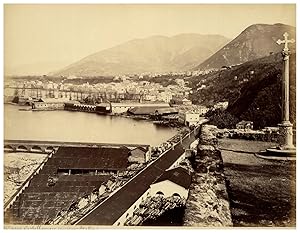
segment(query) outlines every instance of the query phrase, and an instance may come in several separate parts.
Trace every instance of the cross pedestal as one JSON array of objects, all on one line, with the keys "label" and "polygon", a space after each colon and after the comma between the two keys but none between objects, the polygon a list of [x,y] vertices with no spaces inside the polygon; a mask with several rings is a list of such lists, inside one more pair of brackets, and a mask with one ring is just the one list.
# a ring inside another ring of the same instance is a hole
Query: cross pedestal
[{"label": "cross pedestal", "polygon": [[278,125],[279,127],[279,148],[282,150],[295,150],[295,146],[293,144],[293,125],[288,121],[286,122],[284,122]]},{"label": "cross pedestal", "polygon": [[[289,60],[290,52],[288,48],[288,43],[294,43],[295,41],[294,39],[288,40],[288,33],[283,33],[284,40],[278,40],[276,44],[285,44],[284,48],[282,52],[283,60],[282,87],[282,121],[279,125],[279,139],[278,137],[279,145],[275,148],[271,148],[267,149],[267,153],[265,154],[265,158],[280,159],[290,159],[291,157],[295,157],[296,153],[296,149],[293,143],[293,126],[289,119]],[[264,155],[258,154],[259,157],[263,157]]]}]

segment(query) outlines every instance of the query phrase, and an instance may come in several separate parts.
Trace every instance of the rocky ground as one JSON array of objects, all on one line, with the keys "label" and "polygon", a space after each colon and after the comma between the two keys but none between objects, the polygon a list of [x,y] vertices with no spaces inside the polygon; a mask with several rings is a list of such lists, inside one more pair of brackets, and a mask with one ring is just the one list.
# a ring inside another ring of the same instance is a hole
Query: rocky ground
[{"label": "rocky ground", "polygon": [[249,141],[234,139],[221,139],[219,142],[219,148],[221,151],[224,164],[224,171],[228,184],[228,191],[230,202],[232,218],[234,226],[245,227],[285,226],[294,227],[296,223],[296,212],[295,208],[296,192],[296,161],[281,161],[267,160],[256,157],[253,153],[271,147],[275,143],[253,141]]},{"label": "rocky ground", "polygon": [[40,164],[46,156],[46,154],[28,153],[19,152],[17,153],[4,153],[4,203],[11,197],[22,184],[32,173]]}]

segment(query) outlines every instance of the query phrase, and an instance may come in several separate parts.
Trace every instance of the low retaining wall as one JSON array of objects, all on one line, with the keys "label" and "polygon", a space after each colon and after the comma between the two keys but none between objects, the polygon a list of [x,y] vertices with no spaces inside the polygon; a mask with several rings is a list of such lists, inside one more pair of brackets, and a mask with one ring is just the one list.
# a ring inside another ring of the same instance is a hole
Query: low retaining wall
[{"label": "low retaining wall", "polygon": [[274,133],[254,132],[250,132],[244,131],[246,132],[240,132],[236,131],[238,132],[233,132],[228,134],[228,138],[236,139],[240,139],[258,141],[274,142],[278,142],[278,133]]},{"label": "low retaining wall", "polygon": [[203,125],[200,136],[199,144],[197,150],[197,154],[191,158],[191,161],[195,172],[193,176],[188,199],[187,200],[183,226],[203,227],[227,227],[232,226],[232,222],[229,202],[225,179],[223,172],[223,163],[220,150],[216,149],[217,140],[214,133],[215,127],[208,125]]}]

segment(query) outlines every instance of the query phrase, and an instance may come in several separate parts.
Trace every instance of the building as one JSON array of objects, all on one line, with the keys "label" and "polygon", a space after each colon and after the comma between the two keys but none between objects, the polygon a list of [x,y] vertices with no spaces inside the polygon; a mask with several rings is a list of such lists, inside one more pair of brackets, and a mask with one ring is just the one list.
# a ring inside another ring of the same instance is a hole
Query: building
[{"label": "building", "polygon": [[247,130],[252,130],[253,128],[253,122],[251,121],[245,121],[244,120],[240,121],[240,122],[236,124],[236,129]]},{"label": "building", "polygon": [[128,109],[128,111],[127,112],[132,115],[150,115],[155,113],[155,112],[158,108],[154,106],[146,106],[144,107],[136,107]]},{"label": "building", "polygon": [[189,126],[198,124],[198,123],[200,120],[200,116],[199,112],[188,111],[184,112],[186,111],[179,111],[178,117],[179,115],[178,121],[183,124]]},{"label": "building", "polygon": [[200,116],[204,116],[209,110],[210,109],[205,106],[199,106],[199,108],[198,108]]},{"label": "building", "polygon": [[160,92],[157,96],[157,100],[160,101],[162,101],[168,103],[171,101],[173,94],[171,92],[167,92],[163,91],[165,92]]},{"label": "building", "polygon": [[184,79],[175,79],[175,82],[180,86],[184,86],[185,84],[185,83]]},{"label": "building", "polygon": [[172,114],[177,114],[178,112],[178,110],[174,108],[169,107],[167,108],[159,108],[155,110],[155,114],[157,115],[164,116]]},{"label": "building", "polygon": [[96,107],[95,105],[83,104],[82,104],[77,101],[77,104],[76,101],[71,101],[67,103],[65,103],[64,109],[70,111],[75,111],[90,112],[94,112],[96,111]]},{"label": "building", "polygon": [[[178,167],[181,162],[186,158],[186,153],[183,149],[176,158],[172,157],[173,160],[166,170],[160,170],[162,167],[157,167],[158,163],[166,163],[162,160],[158,160],[155,164],[154,167],[160,171],[158,172],[153,173],[153,170],[149,171],[148,175],[144,174],[139,175],[144,179],[143,186],[144,192],[139,196],[135,202],[131,204],[129,208],[115,221],[113,225],[116,226],[124,225],[125,222],[132,216],[134,212],[145,199],[159,195],[163,195],[165,197],[180,197],[186,200],[188,196],[189,189],[191,182],[191,177],[188,171],[181,167]],[[135,181],[133,185],[133,190],[127,190],[131,192],[124,193],[121,198],[126,199],[122,201],[128,202],[133,195],[133,193],[135,195],[141,190],[141,186],[137,186]],[[151,176],[153,181],[150,183]],[[127,199],[124,195],[128,196]],[[146,185],[148,180],[148,186]]]},{"label": "building", "polygon": [[150,184],[150,195],[153,196],[158,195],[162,195],[165,197],[177,196],[182,198],[187,199],[191,182],[191,176],[187,170],[181,167],[176,168],[165,171],[151,186]]},{"label": "building", "polygon": [[[170,170],[181,161],[185,158],[185,146],[196,140],[195,136],[199,132],[194,132],[192,131],[190,136],[185,137],[182,144],[180,143],[175,145],[168,151],[162,154],[159,159],[155,160],[137,174],[134,178],[130,180],[120,189],[114,193],[105,201],[101,204],[97,206],[90,212],[76,223],[78,225],[104,225],[123,226],[127,220],[133,216],[135,211],[138,209],[143,200],[151,197],[150,192],[150,186],[157,181],[166,170]],[[183,196],[187,193],[181,190],[181,184],[173,187],[179,187],[178,192],[175,188],[174,190],[175,197],[176,193]],[[110,213],[109,215],[102,213]]]},{"label": "building", "polygon": [[57,169],[57,173],[65,173],[73,175],[80,174],[116,174],[120,171],[126,170],[128,163],[128,156],[130,151],[127,147],[113,148],[94,148],[66,147],[60,147],[58,151],[57,151],[53,160],[58,162],[59,166]]},{"label": "building", "polygon": [[164,117],[172,115],[173,117],[173,115],[177,115],[178,114],[178,110],[174,108],[168,107],[170,108],[162,108],[156,109],[154,114],[157,120],[158,119],[162,119]]},{"label": "building", "polygon": [[182,100],[182,104],[185,105],[192,105],[192,101],[185,98]]},{"label": "building", "polygon": [[213,108],[216,109],[221,109],[226,110],[228,106],[228,102],[226,101],[224,102],[219,102],[216,104],[215,104]]},{"label": "building", "polygon": [[151,153],[148,149],[141,147],[137,147],[129,152],[128,162],[131,163],[145,163],[149,161],[151,157]]},{"label": "building", "polygon": [[171,104],[176,105],[185,105],[187,106],[192,105],[192,101],[187,99],[188,98],[178,97],[172,97],[171,101],[170,102]]},{"label": "building", "polygon": [[115,184],[113,176],[127,169],[128,163],[128,154],[130,150],[125,147],[107,147],[103,148],[81,147],[60,147],[57,152],[50,156],[37,174],[33,176],[13,204],[5,213],[5,220],[6,224],[43,225],[57,217],[62,212],[70,211],[74,205],[82,206],[85,201],[81,199],[94,192],[103,193],[107,188],[109,189]]},{"label": "building", "polygon": [[35,110],[64,110],[65,103],[69,101],[68,99],[64,99],[60,98],[61,99],[49,98],[41,98],[39,101],[35,102],[32,103],[32,109]]},{"label": "building", "polygon": [[102,104],[97,104],[96,107],[96,113],[99,114],[106,114],[111,113],[111,108],[109,103],[100,103]]},{"label": "building", "polygon": [[157,96],[153,94],[144,94],[142,99],[145,101],[156,101],[157,100]]},{"label": "building", "polygon": [[127,112],[130,108],[139,107],[153,107],[157,108],[162,107],[169,107],[169,104],[167,103],[143,103],[127,102],[129,103],[123,102],[125,103],[111,103],[111,112],[114,113],[123,113]]}]

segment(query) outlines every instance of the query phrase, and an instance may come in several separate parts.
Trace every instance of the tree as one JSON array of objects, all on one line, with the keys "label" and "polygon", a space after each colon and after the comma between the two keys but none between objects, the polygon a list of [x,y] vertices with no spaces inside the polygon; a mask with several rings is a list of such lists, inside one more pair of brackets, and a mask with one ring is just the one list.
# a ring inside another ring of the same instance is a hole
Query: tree
[{"label": "tree", "polygon": [[221,129],[226,128],[235,128],[236,125],[239,121],[239,119],[225,110],[219,109],[215,109],[217,110],[212,110],[208,112],[206,116],[209,118],[209,123],[216,126]]}]

